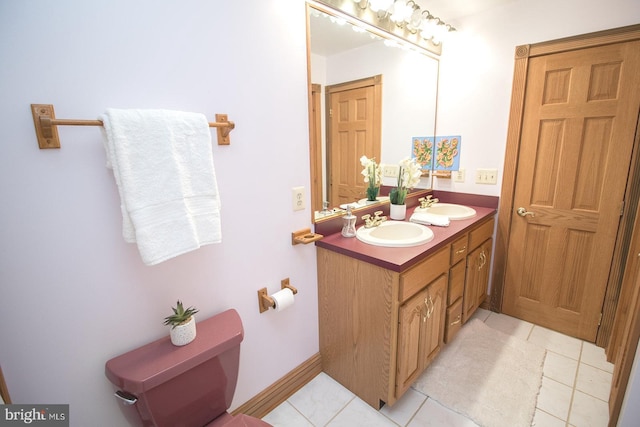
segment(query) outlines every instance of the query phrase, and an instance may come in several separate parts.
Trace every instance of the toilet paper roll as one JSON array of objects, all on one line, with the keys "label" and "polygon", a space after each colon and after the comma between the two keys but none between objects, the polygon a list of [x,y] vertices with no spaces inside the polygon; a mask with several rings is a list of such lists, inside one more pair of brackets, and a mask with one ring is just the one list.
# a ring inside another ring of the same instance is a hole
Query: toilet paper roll
[{"label": "toilet paper roll", "polygon": [[281,311],[287,308],[292,305],[293,305],[294,301],[294,295],[291,289],[285,288],[271,295],[275,303],[275,311]]}]

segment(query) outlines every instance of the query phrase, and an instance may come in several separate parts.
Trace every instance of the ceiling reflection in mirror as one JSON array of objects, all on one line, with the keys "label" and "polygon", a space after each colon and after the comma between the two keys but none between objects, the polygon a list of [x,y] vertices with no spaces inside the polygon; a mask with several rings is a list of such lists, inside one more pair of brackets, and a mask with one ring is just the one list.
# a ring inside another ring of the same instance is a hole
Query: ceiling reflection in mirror
[{"label": "ceiling reflection in mirror", "polygon": [[[397,165],[401,160],[412,155],[412,142],[414,137],[431,137],[435,135],[439,62],[433,55],[402,48],[397,42],[380,37],[384,32],[367,32],[345,21],[346,16],[329,8],[307,5],[309,16],[309,37],[310,77],[312,85],[320,90],[316,102],[317,132],[317,151],[313,149],[314,142],[312,137],[311,164],[318,164],[316,174],[312,165],[312,203],[315,220],[343,213],[346,205],[326,205],[330,185],[327,158],[327,130],[325,99],[325,87],[356,81],[374,76],[382,76],[380,128],[380,157],[374,160],[380,164]],[[352,152],[349,161],[353,163],[359,174],[362,169],[359,158],[365,153]],[[418,189],[431,189],[431,178],[427,173],[418,185]],[[392,187],[396,182],[395,176],[382,177],[382,185]],[[363,192],[360,198],[355,197],[351,204],[355,208],[365,205]]]}]

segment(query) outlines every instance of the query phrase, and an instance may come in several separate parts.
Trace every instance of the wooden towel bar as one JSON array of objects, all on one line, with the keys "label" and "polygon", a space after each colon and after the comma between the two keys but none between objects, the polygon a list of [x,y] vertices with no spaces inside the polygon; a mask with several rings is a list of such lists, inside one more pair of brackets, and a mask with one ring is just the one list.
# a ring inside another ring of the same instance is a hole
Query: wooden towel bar
[{"label": "wooden towel bar", "polygon": [[[78,126],[103,126],[103,122],[99,120],[58,119],[55,118],[54,108],[52,104],[31,104],[31,108],[39,147],[41,149],[60,148],[60,142],[57,129],[57,126],[63,125]],[[230,145],[230,133],[235,127],[234,122],[229,121],[226,114],[216,114],[216,122],[209,122],[209,126],[217,128],[217,133],[218,145]]]}]

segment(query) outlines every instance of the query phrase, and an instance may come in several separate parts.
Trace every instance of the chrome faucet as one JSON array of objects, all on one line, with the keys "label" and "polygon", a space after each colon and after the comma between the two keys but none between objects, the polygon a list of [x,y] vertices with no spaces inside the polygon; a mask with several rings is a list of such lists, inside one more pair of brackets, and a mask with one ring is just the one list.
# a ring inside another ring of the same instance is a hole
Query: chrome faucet
[{"label": "chrome faucet", "polygon": [[431,195],[429,195],[425,198],[419,198],[418,200],[420,203],[420,207],[423,208],[428,208],[432,206],[434,204],[439,202],[439,199],[435,198],[434,197],[433,199]]},{"label": "chrome faucet", "polygon": [[383,211],[375,211],[373,217],[369,214],[362,216],[362,218],[365,222],[365,228],[370,228],[378,226],[383,222],[387,220],[387,216],[382,216]]}]

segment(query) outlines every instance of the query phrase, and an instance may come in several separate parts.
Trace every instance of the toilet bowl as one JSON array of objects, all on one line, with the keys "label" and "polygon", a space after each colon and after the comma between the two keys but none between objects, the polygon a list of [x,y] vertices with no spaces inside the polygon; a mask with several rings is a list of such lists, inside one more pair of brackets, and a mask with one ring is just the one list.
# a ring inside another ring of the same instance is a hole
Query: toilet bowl
[{"label": "toilet bowl", "polygon": [[239,426],[254,427],[265,427],[271,425],[258,419],[241,414],[233,416],[227,412],[230,406],[236,386],[239,366],[240,345],[243,339],[243,329],[241,319],[235,310],[231,309],[198,323],[196,340],[182,347],[173,346],[168,336],[116,357],[106,363],[105,374],[114,386],[116,398],[120,401],[124,415],[133,425],[165,427],[234,427]]}]

